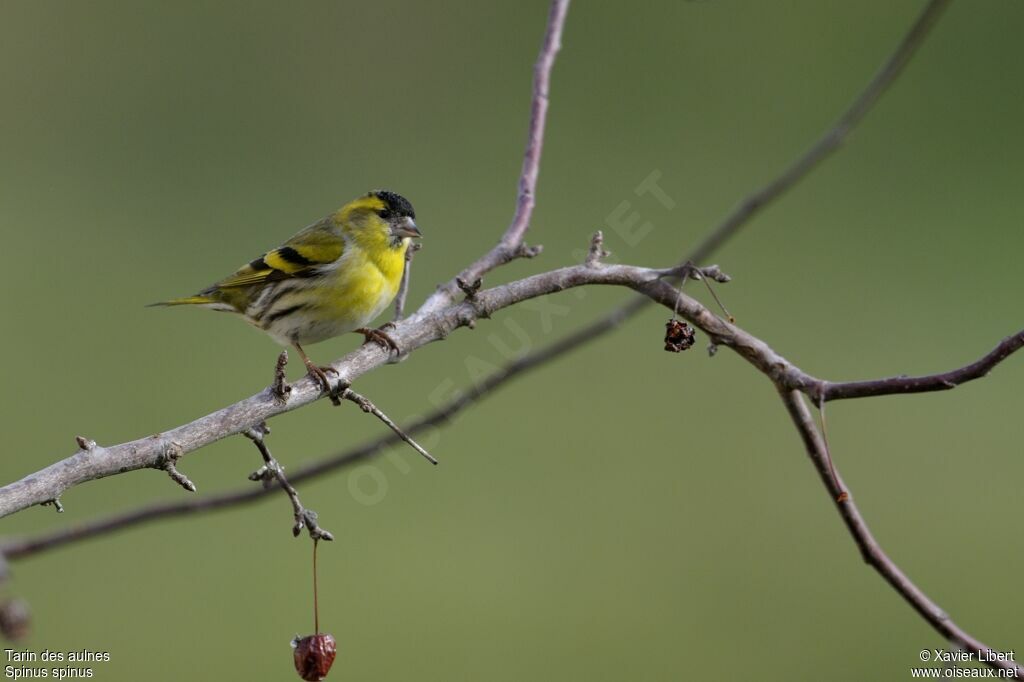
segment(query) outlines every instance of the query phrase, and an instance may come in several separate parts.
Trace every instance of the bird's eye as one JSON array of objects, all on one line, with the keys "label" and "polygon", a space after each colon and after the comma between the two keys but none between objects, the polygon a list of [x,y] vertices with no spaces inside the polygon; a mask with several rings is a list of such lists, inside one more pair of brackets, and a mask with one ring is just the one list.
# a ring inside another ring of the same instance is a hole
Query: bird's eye
[{"label": "bird's eye", "polygon": [[391,211],[387,209],[381,209],[376,212],[380,218],[384,220],[390,220],[391,216]]}]

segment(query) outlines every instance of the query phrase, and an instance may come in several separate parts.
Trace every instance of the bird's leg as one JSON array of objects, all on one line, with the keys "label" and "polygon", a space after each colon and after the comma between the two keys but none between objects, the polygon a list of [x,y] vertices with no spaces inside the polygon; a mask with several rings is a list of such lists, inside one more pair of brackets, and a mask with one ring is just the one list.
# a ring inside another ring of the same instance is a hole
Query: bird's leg
[{"label": "bird's leg", "polygon": [[308,357],[299,343],[293,344],[299,353],[308,371],[308,375],[314,378],[322,387],[325,392],[331,393],[333,390],[329,379],[326,373],[331,372],[338,374],[337,370],[331,367],[320,367],[313,363]]},{"label": "bird's leg", "polygon": [[354,332],[363,334],[365,338],[364,343],[374,342],[390,353],[392,351],[400,355],[401,351],[397,343],[383,330],[396,327],[393,323],[389,322],[376,329],[366,328],[356,328]]}]

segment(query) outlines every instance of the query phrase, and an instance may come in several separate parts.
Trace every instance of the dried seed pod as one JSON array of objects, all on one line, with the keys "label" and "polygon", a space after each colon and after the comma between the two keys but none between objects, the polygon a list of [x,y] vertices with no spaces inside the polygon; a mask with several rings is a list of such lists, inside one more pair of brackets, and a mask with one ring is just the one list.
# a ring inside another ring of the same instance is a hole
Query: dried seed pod
[{"label": "dried seed pod", "polygon": [[695,342],[695,335],[694,331],[686,322],[676,319],[671,319],[666,323],[665,346],[665,350],[671,352],[679,352],[684,351],[692,347]]},{"label": "dried seed pod", "polygon": [[315,635],[292,639],[292,643],[295,667],[300,677],[307,681],[320,681],[326,677],[332,665],[336,655],[336,642],[332,635],[324,633],[319,633]]}]

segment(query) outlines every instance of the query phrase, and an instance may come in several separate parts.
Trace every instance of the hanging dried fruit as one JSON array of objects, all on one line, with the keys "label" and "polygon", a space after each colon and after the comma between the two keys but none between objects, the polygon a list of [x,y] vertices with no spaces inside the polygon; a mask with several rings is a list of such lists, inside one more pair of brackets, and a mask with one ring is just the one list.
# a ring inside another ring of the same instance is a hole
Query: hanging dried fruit
[{"label": "hanging dried fruit", "polygon": [[692,347],[695,342],[695,334],[693,329],[684,321],[673,318],[666,323],[665,346],[665,350],[671,352],[682,352]]},{"label": "hanging dried fruit", "polygon": [[296,637],[292,642],[296,670],[301,678],[308,681],[320,681],[326,677],[332,665],[336,655],[336,642],[332,635],[324,633],[312,635],[300,638]]}]

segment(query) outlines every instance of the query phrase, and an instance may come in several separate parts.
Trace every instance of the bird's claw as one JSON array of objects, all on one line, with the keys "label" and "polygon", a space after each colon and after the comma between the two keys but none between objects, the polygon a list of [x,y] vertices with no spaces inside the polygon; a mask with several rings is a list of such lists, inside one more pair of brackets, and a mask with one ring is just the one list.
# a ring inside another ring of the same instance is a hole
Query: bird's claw
[{"label": "bird's claw", "polygon": [[390,353],[392,351],[400,355],[401,351],[398,345],[393,338],[383,331],[386,328],[395,328],[394,324],[389,322],[376,329],[364,328],[353,330],[365,336],[364,345],[372,341],[378,344],[386,351]]},{"label": "bird's claw", "polygon": [[330,373],[340,376],[337,370],[329,366],[322,367],[309,363],[307,365],[308,375],[319,383],[323,391],[329,393],[333,393],[334,389],[327,374]]}]

